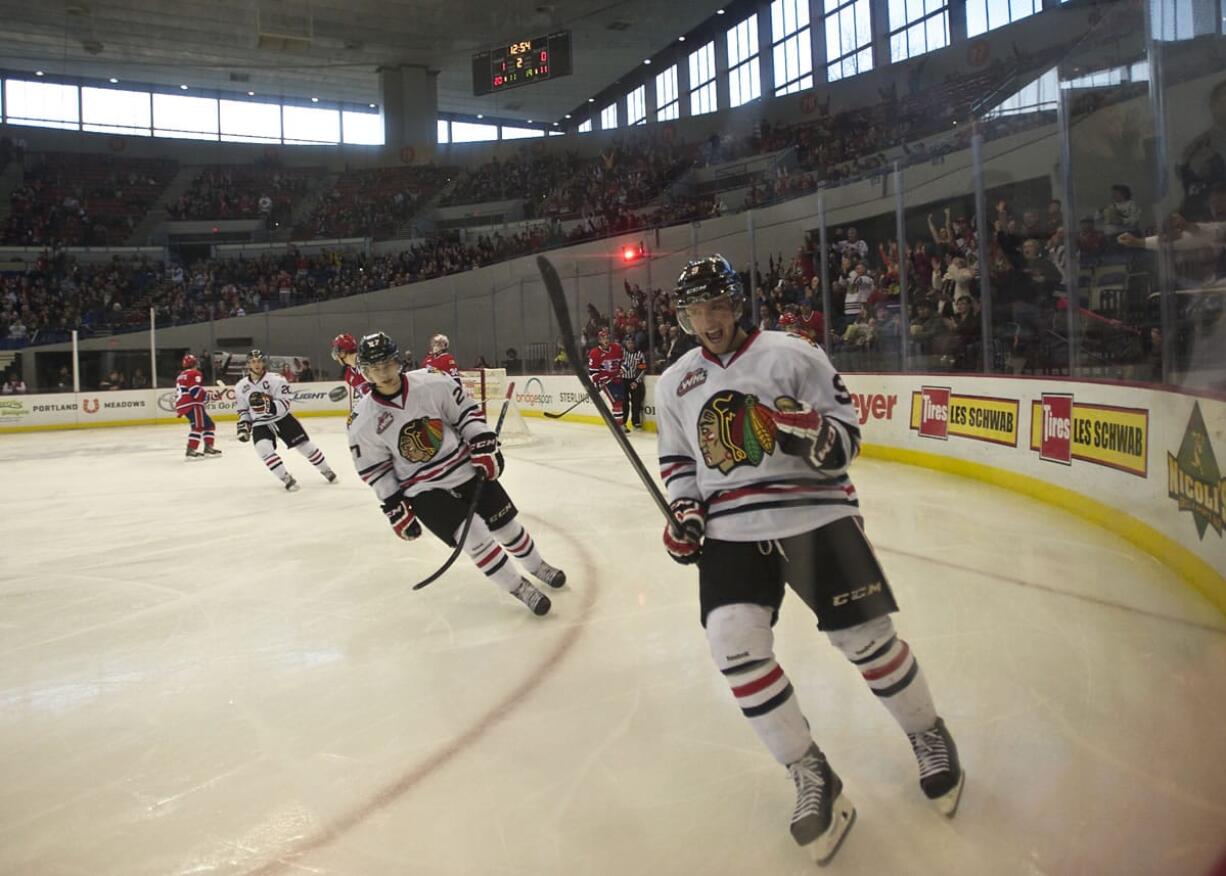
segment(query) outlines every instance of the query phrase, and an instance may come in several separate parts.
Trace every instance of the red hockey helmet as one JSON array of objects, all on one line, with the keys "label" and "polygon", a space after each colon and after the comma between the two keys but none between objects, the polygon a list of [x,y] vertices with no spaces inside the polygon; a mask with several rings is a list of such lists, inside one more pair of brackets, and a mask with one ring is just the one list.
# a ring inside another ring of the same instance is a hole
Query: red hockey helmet
[{"label": "red hockey helmet", "polygon": [[186,353],[181,360],[181,368],[185,370],[197,368],[198,360],[194,354]]},{"label": "red hockey helmet", "polygon": [[352,334],[347,333],[343,333],[336,336],[333,341],[331,353],[334,360],[340,363],[342,355],[356,354],[358,350],[358,345],[356,340]]}]

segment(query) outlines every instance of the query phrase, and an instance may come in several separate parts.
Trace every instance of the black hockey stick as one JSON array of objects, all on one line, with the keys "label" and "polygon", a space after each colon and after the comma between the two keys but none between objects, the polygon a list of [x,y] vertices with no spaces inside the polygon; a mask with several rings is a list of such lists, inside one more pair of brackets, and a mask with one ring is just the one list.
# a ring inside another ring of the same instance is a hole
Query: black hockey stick
[{"label": "black hockey stick", "polygon": [[[478,470],[476,477],[477,482],[466,513],[465,521],[453,552],[442,566],[430,576],[414,585],[412,590],[420,590],[442,576],[456,560],[462,551],[486,481],[483,471]],[[498,436],[504,423],[515,384],[514,382],[509,384],[496,426],[495,435]]]},{"label": "black hockey stick", "polygon": [[556,317],[565,350],[576,375],[648,492],[678,538],[685,538],[686,534],[677,523],[669,508],[667,500],[624,433],[622,425],[612,414],[601,395],[592,382],[580,358],[563,286],[554,266],[545,256],[538,255],[537,263]]},{"label": "black hockey stick", "polygon": [[544,417],[552,419],[557,419],[561,418],[587,400],[586,398],[582,398],[560,413],[549,412],[547,411],[542,413]]}]

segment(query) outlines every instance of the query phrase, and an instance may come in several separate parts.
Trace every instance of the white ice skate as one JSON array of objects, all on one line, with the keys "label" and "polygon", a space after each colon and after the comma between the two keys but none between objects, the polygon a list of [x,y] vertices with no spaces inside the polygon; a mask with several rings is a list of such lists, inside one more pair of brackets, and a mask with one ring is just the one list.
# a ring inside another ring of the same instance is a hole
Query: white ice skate
[{"label": "white ice skate", "polygon": [[855,820],[856,814],[855,806],[843,792],[842,782],[830,767],[815,742],[803,757],[787,766],[798,795],[791,821],[791,833],[798,844],[808,849],[816,864],[823,866],[832,859]]}]

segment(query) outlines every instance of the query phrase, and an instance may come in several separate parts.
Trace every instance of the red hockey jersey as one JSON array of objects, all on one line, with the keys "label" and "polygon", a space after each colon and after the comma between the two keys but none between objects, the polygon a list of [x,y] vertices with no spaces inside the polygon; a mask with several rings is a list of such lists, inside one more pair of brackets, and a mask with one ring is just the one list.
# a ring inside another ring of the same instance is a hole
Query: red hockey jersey
[{"label": "red hockey jersey", "polygon": [[590,378],[598,385],[620,379],[623,354],[620,344],[613,342],[606,349],[596,345],[588,354],[588,370]]},{"label": "red hockey jersey", "polygon": [[202,373],[197,369],[188,369],[181,372],[176,379],[176,387],[175,408],[176,414],[181,416],[186,415],[193,406],[199,406],[203,408],[207,402],[207,390],[205,386]]},{"label": "red hockey jersey", "polygon": [[422,366],[446,375],[458,380],[460,376],[458,366],[453,356],[448,351],[436,354],[432,353],[424,357],[422,361]]}]

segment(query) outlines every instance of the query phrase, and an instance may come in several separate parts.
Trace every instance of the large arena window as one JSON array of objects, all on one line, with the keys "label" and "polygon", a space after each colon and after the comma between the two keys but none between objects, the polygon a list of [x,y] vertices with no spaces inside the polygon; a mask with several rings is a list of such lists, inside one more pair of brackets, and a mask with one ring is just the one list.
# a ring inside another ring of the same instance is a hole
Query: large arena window
[{"label": "large arena window", "polygon": [[152,103],[150,92],[88,87],[82,87],[81,92],[82,127],[84,131],[151,137],[152,119]]},{"label": "large arena window", "polygon": [[601,130],[610,130],[618,127],[618,115],[616,101],[605,107],[601,112]]},{"label": "large arena window", "polygon": [[153,97],[154,136],[183,139],[218,140],[219,134],[218,103],[217,99],[155,93]]},{"label": "large arena window", "polygon": [[718,101],[715,78],[715,45],[713,40],[689,55],[689,70],[691,115],[698,115],[713,112],[718,109]]},{"label": "large arena window", "polygon": [[897,62],[947,46],[949,42],[949,16],[947,0],[888,0],[889,13],[891,60]]},{"label": "large arena window", "polygon": [[678,68],[676,63],[655,77],[657,116],[657,121],[665,121],[679,118]]},{"label": "large arena window", "polygon": [[645,85],[641,85],[627,94],[626,100],[627,120],[627,126],[645,125],[646,120]]},{"label": "large arena window", "polygon": [[590,118],[580,123],[577,127],[577,133],[590,133],[593,129],[593,122]]},{"label": "large arena window", "polygon": [[337,144],[340,140],[340,124],[339,111],[334,109],[320,109],[287,105],[282,107],[284,137],[286,142]]},{"label": "large arena window", "polygon": [[758,30],[758,15],[753,14],[727,31],[726,35],[729,67],[728,76],[731,107],[736,107],[761,97]]},{"label": "large arena window", "polygon": [[450,134],[449,121],[440,118],[437,122],[437,144],[448,144],[450,141]]},{"label": "large arena window", "polygon": [[533,138],[544,137],[546,133],[541,129],[510,126],[503,126],[501,130],[501,139],[506,140],[526,139]]},{"label": "large arena window", "polygon": [[1042,0],[966,0],[967,37],[978,36],[989,31],[1036,14],[1042,10]]},{"label": "large arena window", "polygon": [[364,145],[384,145],[385,141],[384,128],[382,118],[379,113],[357,112],[345,110],[342,114],[342,132],[343,142],[347,144]]},{"label": "large arena window", "polygon": [[771,35],[773,43],[774,94],[778,96],[813,88],[812,65],[811,32],[808,0],[774,0],[771,5]]},{"label": "large arena window", "polygon": [[466,122],[452,121],[452,143],[482,142],[498,140],[498,126],[490,124],[485,124]]},{"label": "large arena window", "polygon": [[831,82],[869,71],[873,68],[870,0],[825,0],[825,26],[827,61],[827,80]]},{"label": "large arena window", "polygon": [[5,104],[6,120],[8,124],[76,130],[79,125],[79,94],[76,86],[42,82],[36,82],[10,79],[5,82]]},{"label": "large arena window", "polygon": [[221,140],[229,142],[280,142],[282,134],[281,129],[281,108],[278,104],[228,100],[219,100],[220,126]]}]

